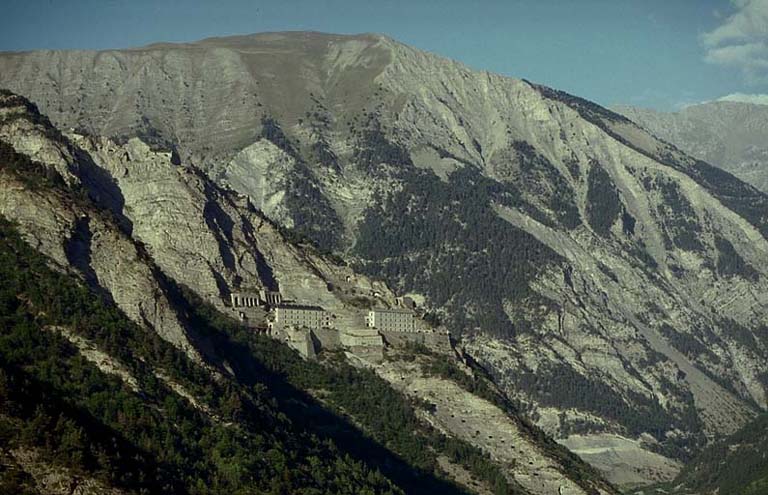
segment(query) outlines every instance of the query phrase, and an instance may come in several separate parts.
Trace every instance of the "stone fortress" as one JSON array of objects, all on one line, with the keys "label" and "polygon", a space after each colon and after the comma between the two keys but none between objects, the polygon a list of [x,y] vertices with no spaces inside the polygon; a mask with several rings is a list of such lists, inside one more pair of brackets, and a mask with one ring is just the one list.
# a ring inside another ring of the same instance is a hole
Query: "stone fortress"
[{"label": "stone fortress", "polygon": [[251,291],[231,292],[229,305],[240,321],[247,326],[286,343],[306,358],[314,358],[320,350],[346,349],[357,355],[377,360],[382,358],[384,346],[402,346],[412,342],[425,345],[437,351],[450,352],[452,348],[449,332],[444,329],[436,329],[427,325],[417,314],[418,307],[410,298],[396,298],[397,308],[386,308],[358,309],[358,319],[340,318],[319,306],[284,300],[280,292],[262,289]]},{"label": "stone fortress", "polygon": [[331,315],[322,308],[318,306],[279,304],[273,307],[273,312],[274,318],[269,321],[270,328],[286,328],[290,327],[314,329],[328,328],[332,327],[331,322]]},{"label": "stone fortress", "polygon": [[255,292],[234,292],[230,294],[230,304],[233,309],[259,307],[263,305],[270,305],[279,304],[283,301],[279,291],[269,291],[265,289],[261,289]]},{"label": "stone fortress", "polygon": [[369,311],[366,317],[366,325],[370,328],[375,328],[379,330],[389,332],[393,331],[398,332],[414,332],[416,328],[415,314],[410,310],[396,309],[375,309]]}]

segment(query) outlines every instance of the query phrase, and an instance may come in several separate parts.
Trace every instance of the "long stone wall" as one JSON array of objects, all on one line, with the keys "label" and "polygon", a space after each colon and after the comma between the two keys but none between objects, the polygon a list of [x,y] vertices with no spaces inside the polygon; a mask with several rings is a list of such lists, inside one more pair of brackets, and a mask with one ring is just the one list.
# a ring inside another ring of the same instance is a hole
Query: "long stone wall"
[{"label": "long stone wall", "polygon": [[343,332],[340,336],[341,344],[346,347],[383,347],[383,342],[380,333],[375,330],[358,330],[353,332]]}]

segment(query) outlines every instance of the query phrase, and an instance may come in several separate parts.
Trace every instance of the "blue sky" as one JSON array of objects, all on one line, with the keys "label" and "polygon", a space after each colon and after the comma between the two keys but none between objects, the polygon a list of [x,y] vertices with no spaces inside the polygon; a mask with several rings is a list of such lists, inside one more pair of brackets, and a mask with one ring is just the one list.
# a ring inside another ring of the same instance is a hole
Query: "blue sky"
[{"label": "blue sky", "polygon": [[537,81],[607,105],[623,103],[669,110],[691,103],[714,99],[733,93],[768,93],[768,0],[408,0],[276,0],[182,1],[160,0],[3,0],[0,21],[0,50],[58,49],[71,48],[103,49],[142,45],[158,41],[189,41],[211,36],[285,30],[311,30],[341,33],[382,32],[408,44],[462,61],[472,67]]}]

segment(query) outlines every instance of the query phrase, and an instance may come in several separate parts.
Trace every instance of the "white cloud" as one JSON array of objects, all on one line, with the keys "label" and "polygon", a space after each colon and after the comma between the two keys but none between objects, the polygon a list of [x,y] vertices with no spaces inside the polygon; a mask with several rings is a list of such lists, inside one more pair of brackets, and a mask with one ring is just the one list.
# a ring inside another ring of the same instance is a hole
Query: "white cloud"
[{"label": "white cloud", "polygon": [[768,0],[730,0],[737,11],[725,18],[721,24],[712,31],[704,34],[701,39],[706,50],[705,61],[711,63],[734,67],[740,69],[750,82],[764,82],[768,80]]},{"label": "white cloud", "polygon": [[762,105],[768,105],[768,94],[751,94],[735,93],[720,98],[716,101],[734,102],[747,103]]},{"label": "white cloud", "polygon": [[739,45],[730,45],[713,48],[708,51],[705,57],[706,62],[758,70],[768,67],[768,44],[760,41],[755,43],[747,43]]}]

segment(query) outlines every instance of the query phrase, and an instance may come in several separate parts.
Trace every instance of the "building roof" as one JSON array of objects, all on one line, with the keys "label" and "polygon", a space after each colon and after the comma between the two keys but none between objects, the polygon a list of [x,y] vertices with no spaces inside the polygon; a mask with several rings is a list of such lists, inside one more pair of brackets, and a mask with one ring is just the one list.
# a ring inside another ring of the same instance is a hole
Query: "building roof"
[{"label": "building roof", "polygon": [[322,311],[326,311],[322,307],[309,305],[291,304],[277,304],[274,308],[281,309],[292,309],[303,310]]},{"label": "building roof", "polygon": [[376,337],[380,336],[378,330],[370,329],[347,329],[340,333],[340,334],[357,337]]},{"label": "building roof", "polygon": [[373,309],[369,311],[380,313],[388,313],[407,314],[414,315],[413,311],[406,309]]}]

